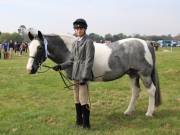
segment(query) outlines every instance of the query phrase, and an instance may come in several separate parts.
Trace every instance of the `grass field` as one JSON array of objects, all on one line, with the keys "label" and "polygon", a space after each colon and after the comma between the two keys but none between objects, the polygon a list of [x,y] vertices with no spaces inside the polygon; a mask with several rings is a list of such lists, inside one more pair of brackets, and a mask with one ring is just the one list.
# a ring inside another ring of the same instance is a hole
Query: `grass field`
[{"label": "grass field", "polygon": [[[73,99],[73,94],[71,90],[64,89],[62,81],[57,73],[53,71],[49,71],[43,74],[28,75],[25,69],[28,56],[16,56],[11,60],[0,60],[0,135],[85,135],[83,134],[92,135],[180,135],[180,48],[174,48],[172,52],[164,51],[164,47],[157,52],[157,65],[159,73],[162,98],[162,105],[156,109],[155,116],[152,118],[148,118],[144,115],[147,109],[148,96],[146,91],[143,86],[137,104],[136,112],[131,116],[124,116],[123,113],[128,105],[131,94],[129,78],[126,76],[115,81],[103,83],[91,83],[90,86],[91,112],[91,130],[85,130],[75,127],[75,113]],[[54,65],[49,59],[45,64]],[[165,49],[169,50],[171,49],[167,48]]]}]

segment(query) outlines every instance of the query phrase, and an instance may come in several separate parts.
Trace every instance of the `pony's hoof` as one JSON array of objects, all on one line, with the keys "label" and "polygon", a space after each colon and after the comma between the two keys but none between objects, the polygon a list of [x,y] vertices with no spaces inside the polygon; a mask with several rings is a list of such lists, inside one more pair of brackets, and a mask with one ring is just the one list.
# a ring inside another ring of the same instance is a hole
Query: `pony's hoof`
[{"label": "pony's hoof", "polygon": [[148,112],[145,114],[147,117],[153,117],[153,114]]},{"label": "pony's hoof", "polygon": [[132,115],[135,111],[135,107],[134,107],[130,109],[128,108],[124,113],[124,115],[128,116]]},{"label": "pony's hoof", "polygon": [[124,114],[125,116],[129,116],[132,115],[133,111],[125,111]]}]

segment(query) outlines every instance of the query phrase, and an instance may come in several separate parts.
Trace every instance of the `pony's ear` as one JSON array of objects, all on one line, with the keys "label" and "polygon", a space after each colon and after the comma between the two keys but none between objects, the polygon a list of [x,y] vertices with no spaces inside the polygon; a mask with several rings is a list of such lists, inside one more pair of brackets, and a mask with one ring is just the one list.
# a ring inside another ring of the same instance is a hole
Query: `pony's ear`
[{"label": "pony's ear", "polygon": [[42,33],[39,31],[38,30],[38,35],[39,39],[43,41],[44,40],[43,37]]},{"label": "pony's ear", "polygon": [[28,36],[31,41],[35,38],[34,37],[31,33],[32,32],[28,32]]}]

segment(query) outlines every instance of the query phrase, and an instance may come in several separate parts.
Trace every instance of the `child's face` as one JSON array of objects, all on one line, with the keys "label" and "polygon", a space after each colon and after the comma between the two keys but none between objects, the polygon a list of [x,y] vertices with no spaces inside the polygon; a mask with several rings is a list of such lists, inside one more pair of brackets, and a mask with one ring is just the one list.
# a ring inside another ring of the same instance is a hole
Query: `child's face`
[{"label": "child's face", "polygon": [[77,27],[79,28],[74,28],[76,36],[79,37],[85,36],[84,35],[86,31],[86,29],[82,27]]}]

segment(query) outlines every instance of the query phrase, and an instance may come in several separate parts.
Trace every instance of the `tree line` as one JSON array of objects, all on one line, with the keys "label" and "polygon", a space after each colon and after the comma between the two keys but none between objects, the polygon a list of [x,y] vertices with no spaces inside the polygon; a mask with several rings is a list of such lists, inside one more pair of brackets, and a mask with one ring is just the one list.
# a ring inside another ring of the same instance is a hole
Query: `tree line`
[{"label": "tree line", "polygon": [[23,39],[22,38],[20,34],[16,32],[12,33],[1,33],[0,31],[0,43],[4,42],[5,40],[10,41],[11,40],[15,41],[22,42]]},{"label": "tree line", "polygon": [[[175,36],[170,35],[172,34],[166,35],[159,35],[161,36],[155,35],[139,35],[141,34],[128,35],[121,33],[113,35],[109,33],[104,35],[105,36],[102,36],[98,34],[94,33],[87,34],[89,35],[89,36],[93,41],[101,43],[102,42],[109,41],[113,42],[119,40],[127,38],[138,38],[151,41],[166,40],[180,40],[180,34],[179,34]],[[1,43],[5,40],[11,41],[10,40],[21,42],[23,41],[22,36],[18,33],[17,32],[11,33],[1,33],[0,31],[0,43]]]},{"label": "tree line", "polygon": [[180,40],[180,34],[179,34],[175,36],[170,35],[172,34],[166,35],[159,35],[161,36],[155,35],[142,35],[138,34],[130,35],[126,35],[122,33],[117,34],[113,35],[109,33],[110,34],[106,34],[104,37],[95,33],[90,33],[89,35],[91,39],[97,42],[111,41],[112,42],[123,39],[128,38],[138,38],[151,41],[166,40]]}]

